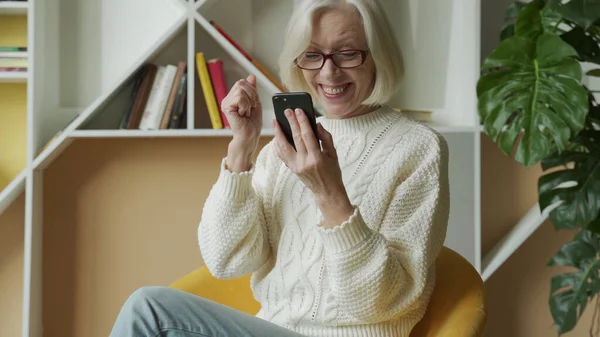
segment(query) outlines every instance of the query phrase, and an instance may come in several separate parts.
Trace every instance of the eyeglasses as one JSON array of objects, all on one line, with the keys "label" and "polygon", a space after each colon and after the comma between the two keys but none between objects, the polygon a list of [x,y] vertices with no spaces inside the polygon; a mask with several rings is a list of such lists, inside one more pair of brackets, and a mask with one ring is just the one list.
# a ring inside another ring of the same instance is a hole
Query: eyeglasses
[{"label": "eyeglasses", "polygon": [[331,58],[333,62],[337,67],[346,69],[361,66],[366,61],[366,57],[368,53],[368,50],[346,49],[347,50],[342,50],[329,54],[325,54],[318,52],[305,52],[295,59],[295,65],[302,69],[309,70],[316,70],[321,69],[324,65],[326,60]]}]

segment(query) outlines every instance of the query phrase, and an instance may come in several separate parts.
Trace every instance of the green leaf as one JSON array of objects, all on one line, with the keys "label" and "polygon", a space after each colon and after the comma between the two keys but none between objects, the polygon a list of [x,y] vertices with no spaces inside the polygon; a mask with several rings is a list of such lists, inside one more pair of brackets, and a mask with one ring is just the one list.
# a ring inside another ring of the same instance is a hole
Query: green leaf
[{"label": "green leaf", "polygon": [[577,50],[580,60],[586,62],[590,62],[600,64],[600,47],[597,41],[580,27],[576,27],[571,30],[561,35],[561,38],[568,43],[575,49]]},{"label": "green leaf", "polygon": [[576,325],[590,300],[594,298],[600,289],[600,261],[597,255],[600,248],[600,243],[597,234],[585,230],[578,233],[572,242],[565,244],[549,262],[549,266],[565,266],[572,267],[576,271],[555,275],[551,281],[551,288],[549,301],[551,313],[558,332],[562,334],[572,330]]},{"label": "green leaf", "polygon": [[498,143],[500,148],[505,154],[510,155],[518,137],[522,135],[515,156],[515,160],[527,166],[535,164],[555,149],[561,150],[565,148],[569,139],[583,129],[588,108],[587,91],[581,84],[582,70],[576,59],[577,53],[571,46],[555,35],[544,33],[535,42],[520,36],[514,36],[501,42],[485,61],[482,67],[490,72],[480,77],[477,85],[478,109],[484,128],[484,132],[493,140]]},{"label": "green leaf", "polygon": [[551,211],[550,217],[556,229],[565,229],[586,228],[600,233],[596,221],[600,215],[600,143],[600,131],[594,130],[584,130],[576,137],[570,149],[561,153],[556,151],[542,161],[542,167],[544,171],[561,166],[567,167],[571,163],[571,167],[543,175],[538,182],[539,202],[542,210],[555,203],[560,205]]},{"label": "green leaf", "polygon": [[507,9],[505,14],[504,23],[501,33],[500,37],[501,41],[514,35],[515,25],[516,20],[518,17],[521,9],[527,4],[519,1],[516,1],[510,5]]},{"label": "green leaf", "polygon": [[600,77],[600,69],[595,69],[591,70],[587,72],[586,73],[587,76],[598,77]]},{"label": "green leaf", "polygon": [[531,40],[534,40],[542,34],[544,33],[544,28],[542,25],[542,23],[540,3],[536,0],[522,8],[517,21],[515,25],[515,35],[521,36]]},{"label": "green leaf", "polygon": [[559,34],[564,33],[559,25],[563,20],[562,16],[555,10],[553,6],[547,5],[541,10],[540,14],[542,21],[542,25],[545,33],[546,32],[555,34]]},{"label": "green leaf", "polygon": [[501,40],[504,40],[514,35],[525,37],[529,39],[534,40],[542,34],[547,33],[557,34],[561,33],[558,25],[562,18],[559,13],[556,12],[552,6],[546,6],[544,2],[539,0],[535,0],[529,3],[516,2],[510,5],[507,10],[505,16],[505,22],[501,34]]},{"label": "green leaf", "polygon": [[575,23],[586,31],[600,19],[600,0],[571,0],[566,3],[562,4],[561,1],[553,1],[551,3],[555,10],[566,19]]}]

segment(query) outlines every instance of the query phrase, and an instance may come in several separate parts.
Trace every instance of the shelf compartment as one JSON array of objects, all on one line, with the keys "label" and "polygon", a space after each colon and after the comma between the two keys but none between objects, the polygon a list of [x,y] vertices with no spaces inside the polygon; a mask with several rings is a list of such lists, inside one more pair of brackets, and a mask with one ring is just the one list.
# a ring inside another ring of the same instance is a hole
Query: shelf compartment
[{"label": "shelf compartment", "polygon": [[[171,65],[176,66],[181,61],[187,61],[187,53],[188,39],[186,26],[184,19],[178,26],[171,36],[165,40],[161,47],[150,57],[144,61],[118,89],[110,100],[106,101],[103,106],[93,112],[93,114],[77,129],[98,130],[116,130],[120,129],[121,120],[129,111],[134,99],[132,95],[134,83],[142,64],[150,63],[159,66]],[[186,110],[183,114],[187,114]]]},{"label": "shelf compartment", "polygon": [[[36,2],[34,17],[34,29],[35,47],[32,51],[35,85],[33,128],[35,132],[34,149],[37,154],[55,134],[75,120],[77,124],[88,118],[105,99],[112,98],[115,90],[119,90],[141,63],[154,55],[156,50],[186,21],[186,8],[175,1],[154,0],[108,1],[77,2],[69,0],[67,5],[58,0]],[[83,119],[76,119],[84,115]]]},{"label": "shelf compartment", "polygon": [[[39,133],[43,135],[37,142],[36,150],[38,154],[33,163],[34,168],[43,168],[48,166],[70,143],[67,136],[70,132],[81,127],[89,129],[110,125],[116,125],[126,108],[135,74],[140,67],[149,60],[161,63],[170,52],[165,50],[167,45],[177,39],[187,21],[186,16],[181,16],[171,27],[157,37],[153,45],[146,49],[128,69],[112,84],[110,88],[99,93],[99,96],[90,103],[82,108],[58,107],[54,106],[54,111],[47,108],[43,111],[36,111],[36,121],[37,127],[47,127]],[[53,121],[52,116],[60,120],[60,124],[54,123],[50,127],[46,126]],[[70,113],[58,113],[57,111],[67,111]],[[104,112],[107,116],[101,116]],[[43,120],[47,124],[42,124]]]},{"label": "shelf compartment", "polygon": [[[202,24],[198,23],[195,26],[194,58],[196,53],[202,52],[207,62],[213,59],[220,59],[223,63],[223,70],[228,93],[238,79],[246,78],[252,73],[257,74],[257,85],[260,99],[263,106],[263,128],[270,128],[271,121],[274,117],[271,98],[274,93],[280,91],[267,79],[260,80],[261,75],[259,71],[254,69],[248,69],[254,67],[248,60],[244,59],[240,62],[239,57],[244,58],[237,50],[232,50],[233,47],[226,41],[222,44],[217,41],[223,38],[216,30],[211,34]],[[193,70],[194,90],[194,129],[203,129],[212,128],[205,98],[200,81],[196,64],[194,59]],[[214,32],[220,35],[213,36]],[[208,29],[215,29],[212,26]]]}]

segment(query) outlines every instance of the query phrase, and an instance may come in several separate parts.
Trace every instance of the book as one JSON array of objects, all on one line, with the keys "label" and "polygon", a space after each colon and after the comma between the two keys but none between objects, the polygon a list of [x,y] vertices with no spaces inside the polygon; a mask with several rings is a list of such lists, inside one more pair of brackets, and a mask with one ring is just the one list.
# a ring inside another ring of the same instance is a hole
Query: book
[{"label": "book", "polygon": [[182,75],[180,80],[180,84],[178,90],[171,117],[169,124],[169,129],[176,129],[180,128],[187,115],[186,110],[187,104],[187,80],[188,76],[187,72]]},{"label": "book", "polygon": [[11,46],[0,46],[0,52],[20,52],[27,51],[27,47]]},{"label": "book", "polygon": [[177,70],[172,85],[171,90],[169,94],[167,103],[164,111],[162,117],[159,127],[161,129],[168,129],[174,107],[174,105],[178,92],[179,88],[181,84],[181,79],[186,69],[186,62],[180,61],[177,66]]},{"label": "book", "polygon": [[210,119],[213,129],[222,129],[223,125],[220,114],[215,95],[211,81],[205,57],[203,52],[197,52],[196,55],[196,65],[199,78],[207,107]]},{"label": "book", "polygon": [[140,84],[140,88],[136,94],[134,103],[131,109],[130,116],[127,125],[127,129],[136,129],[138,128],[144,111],[147,103],[148,98],[152,89],[155,78],[158,71],[158,67],[153,64],[147,64],[143,66],[147,68],[147,70],[143,75],[143,79]]},{"label": "book", "polygon": [[0,57],[0,68],[28,68],[28,62],[27,58],[17,57]]},{"label": "book", "polygon": [[211,80],[212,85],[215,93],[215,97],[217,102],[217,106],[219,110],[221,118],[224,128],[230,128],[230,125],[225,114],[221,108],[221,104],[223,100],[226,96],[228,92],[226,81],[223,68],[223,60],[216,58],[218,59],[212,59],[207,61],[207,64]]},{"label": "book", "polygon": [[144,78],[148,71],[148,66],[142,66],[137,72],[135,76],[132,91],[130,97],[130,104],[126,114],[124,114],[120,122],[119,127],[121,129],[126,129],[133,110],[135,103],[135,99],[139,92],[141,84]]},{"label": "book", "polygon": [[140,122],[139,129],[144,130],[155,130],[159,129],[162,118],[171,90],[177,70],[176,66],[169,64],[164,66],[160,66],[145,109]]}]

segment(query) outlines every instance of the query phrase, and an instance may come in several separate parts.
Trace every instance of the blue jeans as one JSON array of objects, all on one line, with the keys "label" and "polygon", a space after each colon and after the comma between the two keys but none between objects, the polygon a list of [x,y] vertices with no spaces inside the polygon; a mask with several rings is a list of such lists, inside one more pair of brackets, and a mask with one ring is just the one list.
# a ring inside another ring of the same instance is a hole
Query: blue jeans
[{"label": "blue jeans", "polygon": [[118,316],[109,337],[197,337],[201,336],[212,337],[238,337],[253,336],[268,337],[272,336],[289,337],[301,337],[302,335],[251,315],[203,298],[175,289],[164,287],[142,287],[134,292],[125,302]]}]

